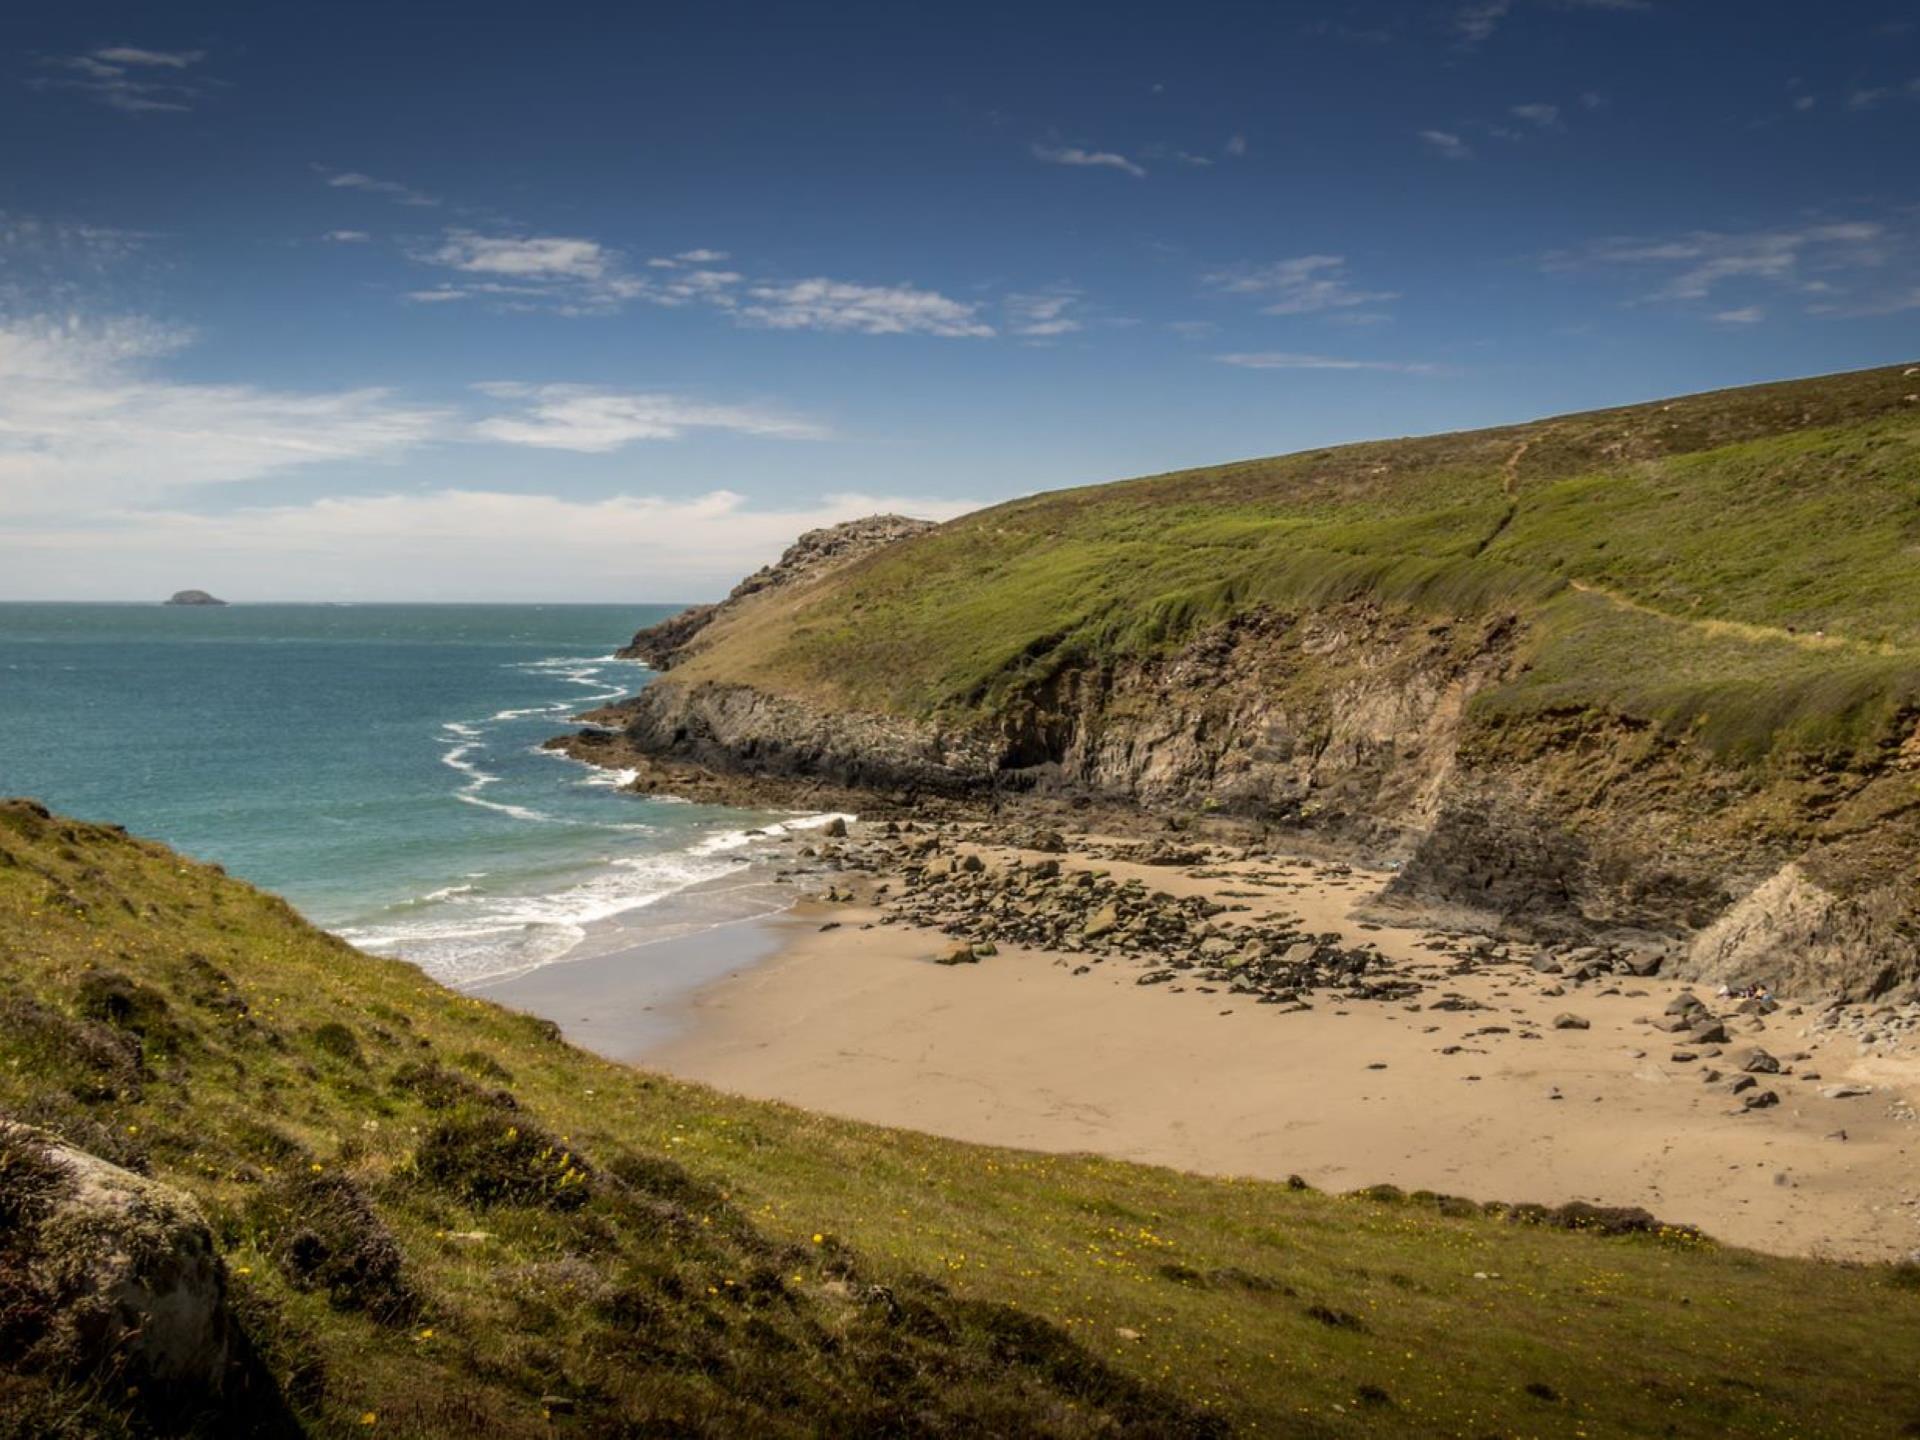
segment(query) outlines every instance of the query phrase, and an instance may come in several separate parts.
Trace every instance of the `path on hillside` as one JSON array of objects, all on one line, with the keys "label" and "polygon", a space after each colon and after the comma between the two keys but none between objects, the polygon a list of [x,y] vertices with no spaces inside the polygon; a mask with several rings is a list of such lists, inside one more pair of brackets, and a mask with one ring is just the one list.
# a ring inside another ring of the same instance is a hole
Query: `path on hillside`
[{"label": "path on hillside", "polygon": [[1762,642],[1784,642],[1802,649],[1820,651],[1851,651],[1862,654],[1889,655],[1900,653],[1898,647],[1819,632],[1807,633],[1784,628],[1718,618],[1693,618],[1662,610],[1610,588],[1575,578],[1568,578],[1569,587],[1584,594],[1591,594],[1615,606],[1667,622],[1696,629],[1704,634]]}]

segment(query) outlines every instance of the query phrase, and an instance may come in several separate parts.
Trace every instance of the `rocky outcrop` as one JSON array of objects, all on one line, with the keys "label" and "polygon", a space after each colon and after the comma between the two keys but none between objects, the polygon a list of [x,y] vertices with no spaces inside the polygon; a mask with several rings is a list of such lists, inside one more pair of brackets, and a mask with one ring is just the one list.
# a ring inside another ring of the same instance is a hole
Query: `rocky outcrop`
[{"label": "rocky outcrop", "polygon": [[1704,982],[1738,987],[1762,982],[1786,993],[1830,992],[1845,1000],[1867,999],[1891,991],[1904,979],[1920,974],[1920,943],[1907,929],[1902,895],[1882,889],[1844,898],[1821,886],[1798,863],[1789,863],[1727,910],[1694,938],[1687,955],[1687,970]]},{"label": "rocky outcrop", "polygon": [[709,770],[763,778],[820,781],[845,789],[950,795],[990,789],[997,781],[997,754],[985,735],[866,713],[829,711],[745,686],[710,683],[688,685],[666,678],[649,685],[624,711],[626,742],[645,755],[666,757]]},{"label": "rocky outcrop", "polygon": [[189,589],[174,593],[164,604],[172,606],[223,606],[228,603],[203,590]]},{"label": "rocky outcrop", "polygon": [[[1121,800],[1152,812],[1238,817],[1399,869],[1378,903],[1384,910],[1547,942],[1599,941],[1674,956],[1682,972],[1718,982],[1764,980],[1785,991],[1882,995],[1920,978],[1920,951],[1896,853],[1883,858],[1887,879],[1862,891],[1781,868],[1827,844],[1816,817],[1837,811],[1832,776],[1776,778],[1768,787],[1644,726],[1584,713],[1528,721],[1532,729],[1500,731],[1471,707],[1524,663],[1524,635],[1510,617],[1442,622],[1355,603],[1299,613],[1252,611],[1213,628],[1167,656],[1108,670],[1067,667],[1018,687],[970,727],[824,707],[743,685],[662,677],[620,711],[629,750],[723,774],[804,780],[901,797],[1030,794]],[[1856,877],[1870,868],[1852,854],[1829,869]],[[1885,836],[1877,817],[1859,833]]]},{"label": "rocky outcrop", "polygon": [[191,1196],[63,1143],[42,1131],[0,1120],[0,1282],[0,1347],[18,1370],[99,1385],[128,1394],[139,1411],[166,1429],[171,1422],[218,1407],[235,1392],[251,1389],[247,1345],[228,1309],[226,1274],[207,1223]]},{"label": "rocky outcrop", "polygon": [[640,660],[658,670],[668,669],[691,648],[707,627],[752,597],[817,581],[841,567],[886,546],[934,528],[933,522],[896,515],[875,515],[804,533],[774,562],[741,581],[721,603],[691,607],[661,623],[640,631],[617,653],[623,658]]}]

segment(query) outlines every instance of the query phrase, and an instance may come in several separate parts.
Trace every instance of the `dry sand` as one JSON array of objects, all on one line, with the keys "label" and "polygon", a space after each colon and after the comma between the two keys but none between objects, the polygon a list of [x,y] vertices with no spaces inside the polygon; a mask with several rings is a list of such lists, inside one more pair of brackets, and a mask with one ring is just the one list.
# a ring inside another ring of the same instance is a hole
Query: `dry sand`
[{"label": "dry sand", "polygon": [[[1006,1146],[1092,1152],[1202,1172],[1280,1178],[1293,1174],[1334,1190],[1384,1182],[1487,1199],[1638,1205],[1736,1244],[1782,1253],[1885,1259],[1920,1248],[1920,1133],[1910,1106],[1920,1091],[1920,1054],[1863,1062],[1850,1039],[1802,1035],[1810,1014],[1738,1019],[1732,1047],[1762,1044],[1800,1074],[1758,1077],[1782,1103],[1755,1113],[1698,1076],[1711,1059],[1674,1063],[1675,1040],[1646,1024],[1682,986],[1614,976],[1547,997],[1549,980],[1517,968],[1451,979],[1445,986],[1494,1008],[1455,1012],[1316,997],[1313,1011],[1288,1014],[1229,993],[1135,985],[1142,966],[1115,959],[1075,977],[1081,959],[1011,948],[977,965],[935,966],[944,936],[879,922],[871,906],[807,902],[763,928],[784,942],[770,960],[748,964],[662,1006],[668,1019],[617,1041],[604,1023],[583,1039],[606,1052],[726,1089],[858,1119]],[[1385,876],[1338,876],[1302,861],[1277,902],[1312,928],[1373,940],[1397,963],[1435,966],[1423,930],[1361,929],[1350,913]],[[576,1014],[618,1012],[608,976],[561,966],[549,978],[568,992],[532,1006],[568,1025]],[[1148,877],[1158,889],[1210,893],[1236,884],[1067,855],[1064,862]],[[1877,1087],[1863,1098],[1823,1099],[1820,1089],[1856,1077]],[[1550,1028],[1562,1010],[1588,1019],[1585,1031]]]}]

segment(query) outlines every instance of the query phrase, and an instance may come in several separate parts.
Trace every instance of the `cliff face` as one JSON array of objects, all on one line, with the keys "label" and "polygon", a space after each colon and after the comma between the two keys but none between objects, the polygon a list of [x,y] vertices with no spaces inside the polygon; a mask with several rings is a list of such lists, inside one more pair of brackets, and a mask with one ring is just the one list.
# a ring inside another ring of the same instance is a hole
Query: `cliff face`
[{"label": "cliff face", "polygon": [[1234,815],[1399,866],[1381,905],[1535,935],[1612,937],[1667,949],[1705,979],[1874,995],[1920,980],[1920,885],[1920,558],[1920,438],[1902,375],[1878,372],[1396,447],[1369,447],[1037,498],[861,550],[816,584],[740,591],[666,657],[674,669],[626,707],[627,740],[643,753],[735,774],[818,779],[888,793],[1088,795],[1181,815]]}]

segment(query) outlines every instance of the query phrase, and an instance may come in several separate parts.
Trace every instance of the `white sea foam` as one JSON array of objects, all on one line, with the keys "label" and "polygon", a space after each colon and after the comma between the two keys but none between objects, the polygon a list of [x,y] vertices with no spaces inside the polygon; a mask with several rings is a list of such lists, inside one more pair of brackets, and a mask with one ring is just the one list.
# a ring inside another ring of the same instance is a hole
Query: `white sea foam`
[{"label": "white sea foam", "polygon": [[851,821],[858,817],[847,812],[826,812],[818,814],[797,817],[749,830],[726,831],[710,837],[692,847],[691,853],[702,855],[722,854],[749,846],[757,840],[779,836],[792,832],[822,828],[836,819]]},{"label": "white sea foam", "polygon": [[721,878],[745,864],[740,858],[701,857],[683,851],[672,854],[613,858],[599,874],[546,893],[474,896],[465,886],[433,904],[396,907],[378,921],[341,930],[343,937],[364,949],[408,958],[442,980],[458,984],[505,977],[559,961],[584,938],[586,925],[650,905],[695,885]]},{"label": "white sea foam", "polygon": [[[630,768],[617,770],[596,769],[591,770],[576,781],[577,784],[593,787],[618,788],[631,784],[639,778],[639,770]],[[559,753],[545,750],[540,753],[550,754]]]}]

